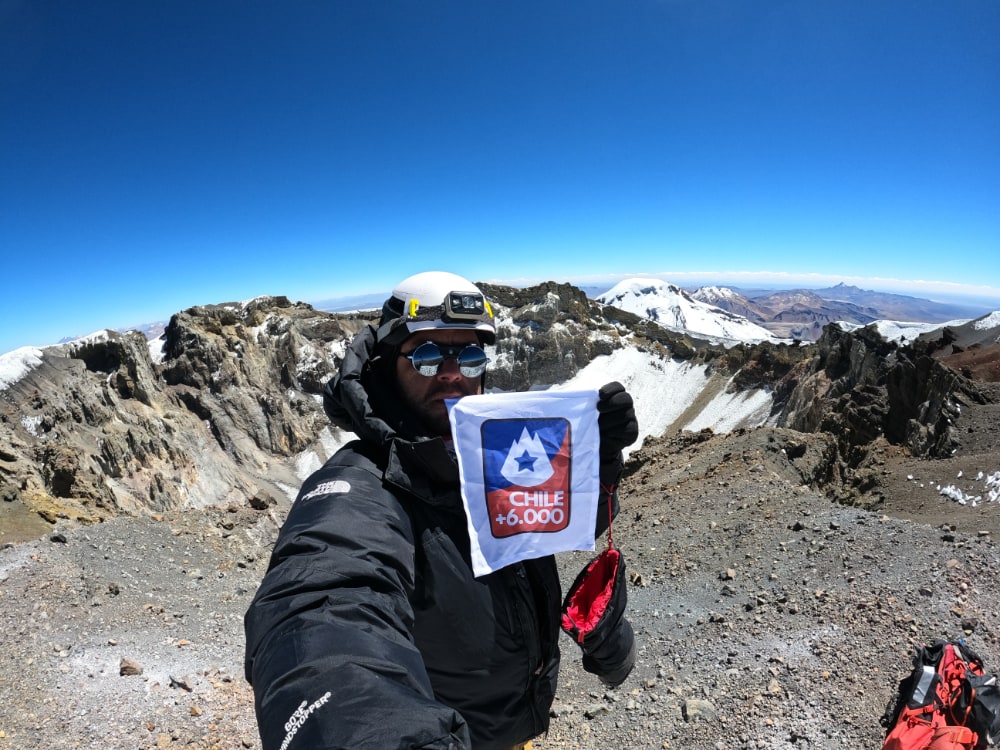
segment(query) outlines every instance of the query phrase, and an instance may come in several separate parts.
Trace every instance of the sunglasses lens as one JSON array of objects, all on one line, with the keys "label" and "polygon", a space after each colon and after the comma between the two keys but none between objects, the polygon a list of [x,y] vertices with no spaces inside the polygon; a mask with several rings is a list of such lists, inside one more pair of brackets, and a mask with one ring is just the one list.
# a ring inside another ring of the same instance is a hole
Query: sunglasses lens
[{"label": "sunglasses lens", "polygon": [[411,354],[405,355],[411,362],[414,368],[423,376],[432,377],[437,374],[441,365],[446,358],[455,358],[462,375],[469,378],[481,376],[486,368],[489,359],[481,347],[474,345],[467,345],[460,349],[456,347],[444,347],[444,352],[439,345],[433,342],[427,342],[417,347]]},{"label": "sunglasses lens", "polygon": [[433,377],[437,372],[439,367],[444,360],[444,356],[438,346],[431,342],[427,342],[416,348],[408,357],[411,361],[414,368],[422,375],[428,377]]},{"label": "sunglasses lens", "polygon": [[477,346],[471,345],[465,347],[459,354],[457,359],[462,375],[466,377],[476,377],[482,374],[486,368],[488,359],[484,350]]}]

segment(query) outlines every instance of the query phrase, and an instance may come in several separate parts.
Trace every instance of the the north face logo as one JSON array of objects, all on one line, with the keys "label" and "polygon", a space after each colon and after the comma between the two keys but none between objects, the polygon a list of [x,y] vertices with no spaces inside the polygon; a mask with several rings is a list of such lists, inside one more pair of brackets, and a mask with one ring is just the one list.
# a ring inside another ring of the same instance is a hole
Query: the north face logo
[{"label": "the north face logo", "polygon": [[487,507],[490,516],[491,532],[496,539],[527,532],[557,532],[566,528],[570,518],[570,422],[562,418],[486,420],[481,425],[482,449]]}]

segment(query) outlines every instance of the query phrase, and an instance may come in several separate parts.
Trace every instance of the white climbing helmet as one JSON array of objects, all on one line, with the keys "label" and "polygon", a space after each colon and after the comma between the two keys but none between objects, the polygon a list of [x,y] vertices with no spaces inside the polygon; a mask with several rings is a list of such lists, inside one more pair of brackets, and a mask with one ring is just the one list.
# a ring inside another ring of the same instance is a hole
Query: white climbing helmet
[{"label": "white climbing helmet", "polygon": [[390,346],[396,345],[414,332],[431,329],[470,329],[478,332],[483,343],[495,344],[496,328],[492,307],[479,288],[465,278],[449,272],[429,271],[410,276],[395,287],[390,298],[384,303],[376,342]]}]

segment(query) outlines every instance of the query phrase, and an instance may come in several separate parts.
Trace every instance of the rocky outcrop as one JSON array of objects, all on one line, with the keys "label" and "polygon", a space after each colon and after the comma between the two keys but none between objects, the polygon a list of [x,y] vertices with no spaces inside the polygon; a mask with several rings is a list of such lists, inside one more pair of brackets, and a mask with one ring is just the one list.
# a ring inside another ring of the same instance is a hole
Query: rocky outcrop
[{"label": "rocky outcrop", "polygon": [[827,326],[809,358],[792,368],[778,385],[775,398],[781,409],[777,424],[805,433],[822,433],[834,437],[837,447],[837,465],[830,473],[842,482],[847,491],[834,493],[841,499],[857,498],[877,486],[879,470],[873,451],[881,445],[899,446],[914,457],[945,458],[960,448],[961,435],[957,428],[963,404],[984,402],[985,397],[977,385],[915,348],[886,341],[873,326],[846,333],[836,326]]},{"label": "rocky outcrop", "polygon": [[238,466],[252,466],[271,463],[274,457],[291,457],[311,447],[326,421],[317,405],[322,388],[334,371],[344,341],[368,321],[342,318],[319,312],[307,305],[280,298],[260,298],[241,305],[216,305],[192,308],[173,317],[164,334],[163,363],[159,371],[168,390],[190,411],[211,426],[214,441]]},{"label": "rocky outcrop", "polygon": [[142,334],[112,332],[40,350],[40,364],[4,390],[0,408],[0,422],[6,447],[0,458],[0,487],[8,500],[16,499],[35,511],[89,522],[120,513],[156,512],[175,508],[253,502],[271,504],[299,482],[291,458],[308,449],[322,455],[322,431],[328,427],[317,395],[336,365],[344,340],[367,321],[346,316],[333,316],[283,298],[264,297],[246,303],[195,307],[174,315],[163,337],[148,345]]},{"label": "rocky outcrop", "polygon": [[995,383],[1000,383],[1000,312],[994,312],[980,318],[962,323],[954,323],[938,330],[921,335],[913,343],[914,349],[962,373],[966,378]]},{"label": "rocky outcrop", "polygon": [[589,299],[582,291],[570,285],[549,282],[527,289],[521,289],[483,284],[483,291],[500,310],[495,360],[490,366],[489,385],[504,391],[524,390],[540,384],[555,384],[571,378],[597,356],[604,355],[623,345],[622,337],[629,329],[604,318],[602,307]]},{"label": "rocky outcrop", "polygon": [[783,386],[787,395],[780,421],[782,425],[805,432],[824,431],[838,436],[845,452],[884,436],[889,443],[906,446],[914,455],[936,457],[948,456],[959,445],[954,426],[960,415],[962,401],[967,399],[982,400],[974,385],[959,374],[912,348],[886,341],[873,326],[849,334],[834,326],[828,326],[815,348],[815,355],[790,372]]}]

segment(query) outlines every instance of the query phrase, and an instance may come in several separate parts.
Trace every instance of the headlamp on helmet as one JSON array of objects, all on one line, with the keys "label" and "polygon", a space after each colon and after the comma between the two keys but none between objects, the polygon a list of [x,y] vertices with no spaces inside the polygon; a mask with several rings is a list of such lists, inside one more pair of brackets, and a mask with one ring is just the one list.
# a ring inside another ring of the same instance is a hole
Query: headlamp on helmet
[{"label": "headlamp on helmet", "polygon": [[473,320],[481,320],[486,313],[492,319],[492,312],[482,293],[462,292],[453,291],[446,295],[444,302],[445,311],[441,318],[446,321]]}]

